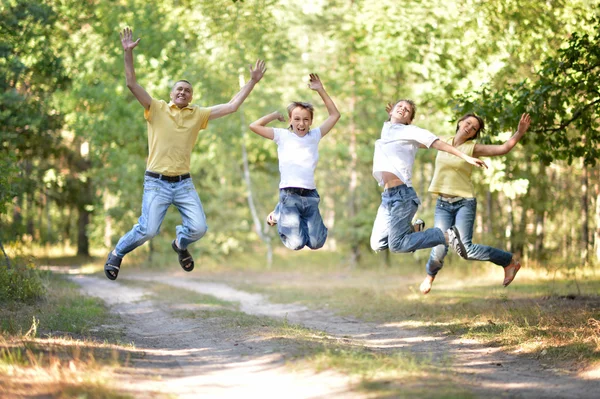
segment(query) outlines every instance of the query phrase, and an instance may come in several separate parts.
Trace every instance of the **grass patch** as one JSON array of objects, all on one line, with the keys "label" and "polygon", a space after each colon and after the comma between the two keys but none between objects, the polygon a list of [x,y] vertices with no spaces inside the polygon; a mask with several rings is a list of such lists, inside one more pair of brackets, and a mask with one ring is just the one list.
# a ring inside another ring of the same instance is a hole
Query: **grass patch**
[{"label": "grass patch", "polygon": [[328,308],[339,314],[379,323],[412,321],[411,325],[458,336],[477,339],[488,344],[533,355],[546,362],[572,369],[581,369],[600,366],[600,285],[600,276],[581,271],[587,278],[576,283],[558,274],[550,276],[545,270],[522,270],[514,283],[508,289],[500,286],[502,271],[494,268],[486,270],[470,268],[462,273],[450,272],[438,277],[430,294],[423,297],[417,290],[423,276],[406,275],[404,270],[377,267],[370,270],[339,268],[334,271],[267,271],[241,274],[243,279],[231,273],[215,274],[211,278],[224,280],[244,290],[266,294],[273,303],[300,303],[315,308]]},{"label": "grass patch", "polygon": [[312,330],[299,325],[289,323],[287,319],[282,319],[251,315],[239,311],[239,304],[218,299],[214,297],[179,288],[175,292],[172,286],[153,282],[149,285],[138,281],[129,281],[125,284],[136,286],[143,286],[152,290],[152,299],[161,304],[170,307],[173,315],[178,317],[208,320],[218,324],[220,329],[226,329],[243,340],[249,355],[253,353],[274,352],[280,353],[288,360],[291,367],[299,369],[308,369],[320,371],[334,370],[343,374],[352,376],[359,381],[359,389],[368,393],[394,397],[427,397],[433,386],[449,395],[440,397],[469,397],[469,393],[455,384],[447,374],[448,361],[443,359],[433,359],[405,351],[381,351],[363,347],[348,339],[332,337],[324,332]]},{"label": "grass patch", "polygon": [[104,324],[114,324],[118,321],[118,317],[110,314],[101,299],[84,296],[80,294],[78,285],[69,281],[58,275],[47,272],[44,283],[48,291],[45,298],[31,304],[26,304],[15,302],[5,302],[0,309],[0,330],[3,334],[16,335],[21,335],[30,330],[35,323],[34,335],[53,335],[66,333],[74,337],[82,337],[89,336],[93,329],[95,335],[105,339],[115,339],[120,331],[112,331],[108,329],[97,329]]},{"label": "grass patch", "polygon": [[121,331],[105,327],[106,323],[113,325],[119,322],[118,316],[110,315],[101,300],[82,296],[77,285],[57,275],[46,273],[44,277],[46,296],[32,303],[24,303],[13,301],[2,303],[0,309],[0,385],[7,397],[23,397],[28,396],[66,398],[129,398],[133,396],[110,385],[115,369],[128,365],[132,359],[143,355],[129,346],[120,346],[108,343],[118,341]]}]

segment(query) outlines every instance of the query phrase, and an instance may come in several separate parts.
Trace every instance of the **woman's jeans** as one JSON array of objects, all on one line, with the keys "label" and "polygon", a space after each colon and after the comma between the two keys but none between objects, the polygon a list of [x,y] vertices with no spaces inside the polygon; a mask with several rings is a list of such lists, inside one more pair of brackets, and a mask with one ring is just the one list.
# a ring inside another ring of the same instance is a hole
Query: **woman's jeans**
[{"label": "woman's jeans", "polygon": [[275,218],[277,221],[278,230],[282,243],[288,248],[294,250],[299,250],[306,246],[313,250],[321,248],[324,244],[327,237],[328,231],[323,222],[318,206],[320,202],[320,197],[316,189],[308,189],[287,187],[289,188],[281,188],[279,194],[279,202],[276,207],[275,212]]},{"label": "woman's jeans", "polygon": [[[454,225],[458,228],[463,243],[466,249],[469,260],[488,261],[500,266],[504,267],[509,265],[512,259],[512,254],[508,252],[485,245],[473,244],[472,242],[477,203],[475,198],[462,199],[453,203],[449,203],[438,198],[436,205],[434,220],[434,226],[444,230],[449,228]],[[426,268],[427,274],[431,276],[435,276],[443,266],[444,259],[448,251],[448,246],[444,245],[439,245],[432,249]]]},{"label": "woman's jeans", "polygon": [[433,228],[420,232],[412,232],[412,220],[418,209],[420,202],[414,189],[403,184],[398,186],[387,189],[382,193],[382,201],[377,213],[371,236],[371,248],[375,251],[388,249],[393,253],[409,252],[446,243],[443,231],[437,228]]},{"label": "woman's jeans", "polygon": [[206,218],[202,205],[191,178],[186,179],[179,182],[168,182],[153,177],[145,176],[142,206],[142,213],[136,225],[120,239],[115,249],[117,256],[122,257],[159,233],[160,227],[170,205],[175,205],[182,217],[182,225],[176,226],[176,238],[181,249],[186,249],[188,245],[198,240],[204,236],[207,230]]}]

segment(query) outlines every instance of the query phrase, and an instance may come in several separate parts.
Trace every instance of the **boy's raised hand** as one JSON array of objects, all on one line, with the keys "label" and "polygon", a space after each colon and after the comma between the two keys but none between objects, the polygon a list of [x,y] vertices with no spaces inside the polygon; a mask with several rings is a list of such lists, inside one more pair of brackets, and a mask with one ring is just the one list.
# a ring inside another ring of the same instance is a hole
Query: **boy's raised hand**
[{"label": "boy's raised hand", "polygon": [[251,79],[257,82],[261,80],[266,70],[265,62],[262,60],[258,59],[255,64],[254,67],[250,66],[250,71]]},{"label": "boy's raised hand", "polygon": [[318,90],[323,89],[323,86],[321,81],[317,74],[312,74],[312,72],[309,76],[310,78],[309,82],[308,87],[313,90]]},{"label": "boy's raised hand", "polygon": [[285,122],[286,120],[285,116],[279,112],[277,112],[277,120],[282,121],[280,122]]},{"label": "boy's raised hand", "polygon": [[120,31],[120,36],[123,48],[125,51],[129,50],[133,50],[138,44],[140,42],[141,38],[139,38],[135,41],[133,41],[132,36],[132,30],[128,27],[121,32]]},{"label": "boy's raised hand", "polygon": [[394,104],[393,104],[389,102],[386,104],[386,108],[385,108],[388,115],[391,113],[394,107]]}]

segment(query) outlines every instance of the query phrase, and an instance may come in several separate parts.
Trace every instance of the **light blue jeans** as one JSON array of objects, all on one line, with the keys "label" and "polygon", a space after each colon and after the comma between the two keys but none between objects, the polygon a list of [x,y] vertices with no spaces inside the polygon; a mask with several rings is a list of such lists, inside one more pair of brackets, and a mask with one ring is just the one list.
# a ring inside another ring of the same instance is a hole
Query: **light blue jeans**
[{"label": "light blue jeans", "polygon": [[324,224],[318,207],[320,202],[320,197],[316,189],[288,188],[281,188],[279,194],[279,202],[275,209],[275,218],[277,221],[278,230],[282,243],[288,248],[294,250],[299,250],[306,246],[313,250],[321,248],[324,244],[327,238],[328,230]]},{"label": "light blue jeans", "polygon": [[[469,260],[488,261],[500,266],[504,267],[509,265],[512,259],[512,254],[508,252],[488,246],[472,243],[473,233],[477,204],[476,198],[470,198],[468,199],[463,199],[453,203],[449,203],[440,199],[437,200],[434,219],[434,226],[443,230],[449,228],[453,225],[457,227],[466,250],[467,254]],[[427,274],[434,277],[443,267],[444,259],[448,251],[448,247],[444,245],[440,245],[432,249],[426,268]]]},{"label": "light blue jeans", "polygon": [[168,182],[153,177],[145,176],[142,206],[142,212],[137,224],[119,240],[115,249],[117,256],[122,257],[158,234],[163,220],[170,205],[174,205],[180,213],[182,218],[182,225],[176,226],[176,237],[181,249],[186,249],[188,245],[198,240],[204,236],[207,230],[206,218],[202,205],[191,178],[186,179],[179,182]]},{"label": "light blue jeans", "polygon": [[435,247],[446,242],[443,231],[438,228],[433,228],[420,232],[412,232],[412,220],[418,209],[420,202],[414,189],[403,184],[386,190],[382,194],[382,201],[377,213],[370,240],[371,247],[375,252],[387,249],[395,253],[411,252],[419,249]]}]

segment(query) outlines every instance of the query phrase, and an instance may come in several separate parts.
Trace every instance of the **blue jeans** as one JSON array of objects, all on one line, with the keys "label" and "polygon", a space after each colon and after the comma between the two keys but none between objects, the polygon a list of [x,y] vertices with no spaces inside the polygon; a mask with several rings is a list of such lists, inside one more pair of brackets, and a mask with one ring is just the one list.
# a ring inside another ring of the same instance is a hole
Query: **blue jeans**
[{"label": "blue jeans", "polygon": [[437,228],[433,228],[420,232],[412,232],[412,220],[418,209],[420,202],[414,189],[403,184],[386,190],[382,194],[382,201],[377,213],[371,236],[371,248],[375,251],[389,249],[393,253],[411,252],[418,249],[429,248],[446,243],[443,231]]},{"label": "blue jeans", "polygon": [[185,249],[190,244],[198,240],[204,236],[207,230],[206,219],[201,202],[191,178],[186,179],[179,182],[168,182],[153,177],[145,176],[142,206],[142,212],[137,224],[119,240],[115,249],[117,256],[122,257],[159,233],[159,230],[168,208],[173,203],[182,216],[182,225],[176,226],[176,236],[181,249]]},{"label": "blue jeans", "polygon": [[[485,245],[473,244],[472,242],[477,203],[475,198],[463,199],[453,203],[449,203],[440,199],[437,200],[434,219],[434,226],[443,230],[449,228],[453,225],[457,227],[464,245],[466,249],[469,260],[489,261],[503,267],[508,266],[512,259],[512,254],[508,252]],[[440,245],[432,249],[426,268],[427,274],[431,276],[435,276],[443,266],[444,259],[448,251],[448,247],[444,245]]]},{"label": "blue jeans", "polygon": [[288,248],[294,250],[298,250],[306,246],[313,250],[321,248],[324,244],[327,237],[328,231],[323,222],[318,206],[320,202],[320,198],[316,189],[287,188],[281,188],[279,194],[279,202],[276,207],[275,212],[275,218],[277,221],[278,230],[282,243]]}]

